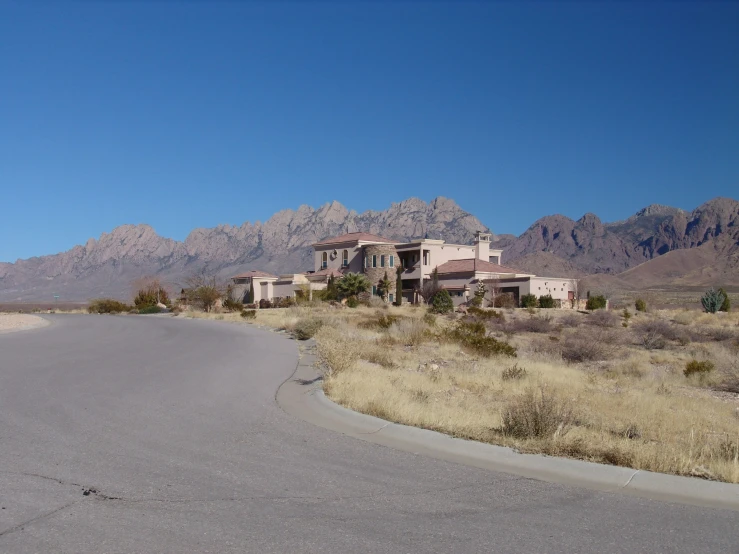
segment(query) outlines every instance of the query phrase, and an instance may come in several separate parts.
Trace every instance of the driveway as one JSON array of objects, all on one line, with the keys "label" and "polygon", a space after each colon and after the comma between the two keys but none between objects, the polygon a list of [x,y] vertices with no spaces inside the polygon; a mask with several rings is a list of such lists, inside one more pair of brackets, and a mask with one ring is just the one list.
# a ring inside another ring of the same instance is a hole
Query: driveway
[{"label": "driveway", "polygon": [[0,336],[0,552],[142,552],[256,552],[377,553],[452,552],[736,552],[739,547],[738,513],[659,502],[616,493],[605,493],[481,470],[382,447],[319,428],[284,413],[274,400],[276,390],[296,369],[297,345],[282,335],[225,323],[165,318],[49,315],[50,327]]}]

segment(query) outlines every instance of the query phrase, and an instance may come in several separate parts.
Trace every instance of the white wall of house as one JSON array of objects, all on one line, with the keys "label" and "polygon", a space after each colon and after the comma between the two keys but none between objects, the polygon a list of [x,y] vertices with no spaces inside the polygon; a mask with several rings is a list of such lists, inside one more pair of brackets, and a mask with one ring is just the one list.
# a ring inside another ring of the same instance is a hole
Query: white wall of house
[{"label": "white wall of house", "polygon": [[550,294],[556,300],[568,300],[571,292],[573,297],[576,290],[574,279],[542,277],[532,277],[530,292],[538,297]]}]

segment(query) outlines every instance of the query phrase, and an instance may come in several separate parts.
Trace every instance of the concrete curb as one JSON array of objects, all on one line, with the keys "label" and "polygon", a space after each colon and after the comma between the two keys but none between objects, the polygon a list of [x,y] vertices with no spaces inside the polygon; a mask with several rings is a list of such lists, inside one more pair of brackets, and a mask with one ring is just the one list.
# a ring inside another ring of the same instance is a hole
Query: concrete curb
[{"label": "concrete curb", "polygon": [[509,448],[456,438],[437,432],[390,422],[349,410],[329,400],[322,391],[320,373],[315,367],[315,354],[303,352],[295,372],[277,391],[276,400],[285,412],[321,427],[359,439],[404,451],[488,470],[508,473],[535,479],[583,487],[608,492],[620,492],[645,498],[739,511],[739,485],[722,483],[569,459],[518,453]]}]

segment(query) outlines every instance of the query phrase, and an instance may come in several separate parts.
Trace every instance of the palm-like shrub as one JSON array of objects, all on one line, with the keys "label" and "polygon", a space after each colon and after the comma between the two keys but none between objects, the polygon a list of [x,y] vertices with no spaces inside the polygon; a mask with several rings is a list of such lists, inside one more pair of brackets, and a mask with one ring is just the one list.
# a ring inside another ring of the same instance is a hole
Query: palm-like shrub
[{"label": "palm-like shrub", "polygon": [[349,272],[336,282],[336,286],[339,293],[342,297],[356,297],[361,293],[366,292],[371,288],[371,284],[368,278],[364,275],[360,273],[353,273]]},{"label": "palm-like shrub", "polygon": [[704,309],[707,313],[716,313],[721,307],[726,297],[719,291],[712,288],[702,295],[701,302]]}]

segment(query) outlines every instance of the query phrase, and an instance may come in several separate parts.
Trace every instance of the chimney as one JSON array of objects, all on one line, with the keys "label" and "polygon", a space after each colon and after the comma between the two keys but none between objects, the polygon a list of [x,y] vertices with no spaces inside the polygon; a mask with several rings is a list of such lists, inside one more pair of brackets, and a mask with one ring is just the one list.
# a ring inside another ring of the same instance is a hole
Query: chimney
[{"label": "chimney", "polygon": [[474,243],[475,249],[475,259],[483,260],[484,261],[489,262],[490,252],[489,254],[491,235],[488,233],[484,233],[479,231],[475,233],[475,239]]}]

